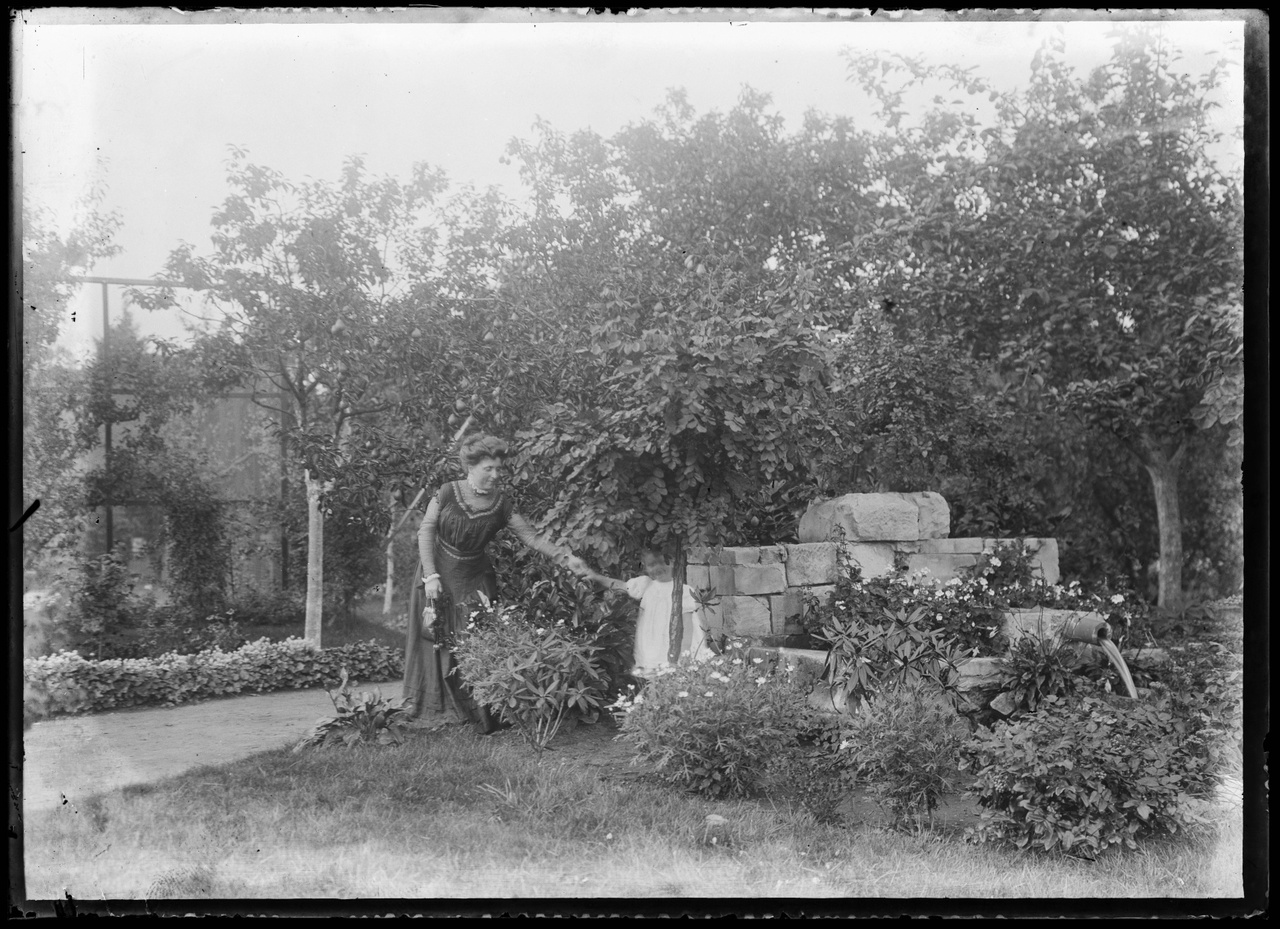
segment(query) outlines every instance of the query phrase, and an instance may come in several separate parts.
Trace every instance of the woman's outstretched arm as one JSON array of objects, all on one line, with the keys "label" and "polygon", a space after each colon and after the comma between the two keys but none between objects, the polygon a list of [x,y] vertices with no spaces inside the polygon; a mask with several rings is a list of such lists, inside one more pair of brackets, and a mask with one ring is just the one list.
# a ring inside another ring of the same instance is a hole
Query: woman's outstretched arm
[{"label": "woman's outstretched arm", "polygon": [[567,546],[549,541],[538,535],[520,514],[513,512],[507,523],[523,544],[531,549],[547,556],[558,564],[568,567],[577,574],[585,575],[590,569],[582,559],[574,555]]}]

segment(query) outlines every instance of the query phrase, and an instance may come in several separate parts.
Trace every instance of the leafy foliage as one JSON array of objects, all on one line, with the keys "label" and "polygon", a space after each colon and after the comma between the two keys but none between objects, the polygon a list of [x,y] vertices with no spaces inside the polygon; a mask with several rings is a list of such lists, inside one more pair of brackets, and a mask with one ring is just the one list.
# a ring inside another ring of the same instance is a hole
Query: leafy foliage
[{"label": "leafy foliage", "polygon": [[896,828],[912,825],[918,831],[929,821],[943,796],[952,793],[960,782],[959,751],[969,734],[966,724],[942,697],[921,687],[898,692],[893,699],[878,701],[852,717],[841,731],[840,763],[848,773],[850,783],[869,783],[871,793],[890,815]]},{"label": "leafy foliage", "polygon": [[459,671],[479,704],[491,707],[505,721],[515,725],[539,756],[553,739],[566,719],[575,716],[594,722],[602,708],[608,682],[596,657],[600,649],[588,638],[568,632],[562,620],[542,626],[533,626],[522,608],[510,607],[500,610],[475,610],[467,631],[453,647]]},{"label": "leafy foliage", "polygon": [[22,262],[22,481],[23,509],[38,499],[41,505],[22,526],[24,568],[34,569],[51,556],[70,554],[80,542],[81,515],[85,496],[74,467],[75,429],[65,414],[76,405],[83,378],[68,354],[55,345],[64,320],[69,317],[66,307],[79,286],[69,278],[89,273],[95,263],[118,252],[114,239],[120,223],[119,214],[102,211],[105,190],[91,187],[77,204],[77,214],[69,230],[56,230],[53,218],[24,194],[21,210]]},{"label": "leafy foliage", "polygon": [[398,744],[403,740],[403,731],[409,720],[409,710],[400,698],[385,699],[379,690],[355,693],[349,685],[347,668],[343,668],[341,686],[328,692],[337,715],[319,722],[311,733],[295,746],[294,751],[298,752],[309,746],[323,747],[340,743],[348,747],[357,743]]},{"label": "leafy foliage", "polygon": [[1031,632],[1020,637],[1001,661],[1001,686],[1003,691],[1010,694],[1014,705],[1014,712],[1034,711],[1047,696],[1070,696],[1076,692],[1078,682],[1077,671],[1081,663],[1077,653],[1080,649],[1053,636],[1042,637]]},{"label": "leafy foliage", "polygon": [[370,642],[320,650],[296,637],[275,644],[264,638],[231,652],[207,650],[194,654],[169,653],[158,658],[89,660],[72,651],[23,661],[24,701],[27,719],[71,713],[95,712],[132,706],[170,706],[216,696],[324,686],[333,682],[345,666],[354,676],[376,680],[393,679],[403,674],[403,652]]},{"label": "leafy foliage", "polygon": [[763,659],[750,659],[742,649],[734,648],[703,663],[685,661],[649,682],[640,693],[619,699],[615,706],[626,713],[620,738],[634,747],[636,761],[652,764],[660,781],[715,797],[748,794],[761,785],[771,764],[793,751],[801,734],[801,723],[809,718],[802,690],[781,673],[772,674],[763,667]]},{"label": "leafy foliage", "polygon": [[1093,856],[1117,844],[1134,848],[1141,837],[1195,827],[1203,822],[1202,800],[1211,790],[1213,767],[1194,738],[1202,723],[1179,712],[1168,700],[1157,704],[1086,695],[1077,700],[1048,695],[1034,712],[992,730],[978,730],[964,749],[964,767],[973,773],[983,820],[971,833],[976,840],[1005,842],[1017,847]]}]

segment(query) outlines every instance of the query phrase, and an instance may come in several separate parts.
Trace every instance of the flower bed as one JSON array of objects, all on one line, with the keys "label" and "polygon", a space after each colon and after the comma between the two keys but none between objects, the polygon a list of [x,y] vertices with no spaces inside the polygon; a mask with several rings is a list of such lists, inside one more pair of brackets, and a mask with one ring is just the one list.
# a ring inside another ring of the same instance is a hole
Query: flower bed
[{"label": "flower bed", "polygon": [[353,679],[388,680],[403,674],[403,652],[371,642],[320,650],[303,639],[291,638],[276,644],[264,638],[229,652],[212,649],[189,655],[172,653],[151,659],[114,659],[95,661],[67,651],[43,657],[24,660],[24,707],[28,721],[56,715],[102,711],[134,706],[169,706],[223,695],[333,686],[340,680],[344,667]]}]

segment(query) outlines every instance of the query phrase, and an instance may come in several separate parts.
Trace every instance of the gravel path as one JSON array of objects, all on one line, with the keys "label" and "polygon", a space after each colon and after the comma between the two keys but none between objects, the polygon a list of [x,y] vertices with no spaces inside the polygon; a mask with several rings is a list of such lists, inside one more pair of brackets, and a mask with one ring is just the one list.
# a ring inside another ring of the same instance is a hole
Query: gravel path
[{"label": "gravel path", "polygon": [[[321,718],[333,715],[333,706],[324,688],[223,698],[171,708],[138,708],[81,716],[58,718],[37,722],[24,732],[23,812],[52,809],[64,803],[79,807],[92,795],[133,784],[155,782],[198,767],[225,764],[254,754],[296,743]],[[398,681],[356,685],[357,690],[380,688],[386,697],[399,696],[400,685]]]}]

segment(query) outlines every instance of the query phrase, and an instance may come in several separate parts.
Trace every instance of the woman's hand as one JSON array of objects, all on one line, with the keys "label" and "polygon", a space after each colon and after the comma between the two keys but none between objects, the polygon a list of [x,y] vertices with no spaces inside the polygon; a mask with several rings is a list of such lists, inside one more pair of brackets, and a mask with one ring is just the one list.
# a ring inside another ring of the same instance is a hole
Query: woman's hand
[{"label": "woman's hand", "polygon": [[440,579],[438,575],[431,575],[423,579],[425,600],[435,600],[440,594],[442,587]]}]

